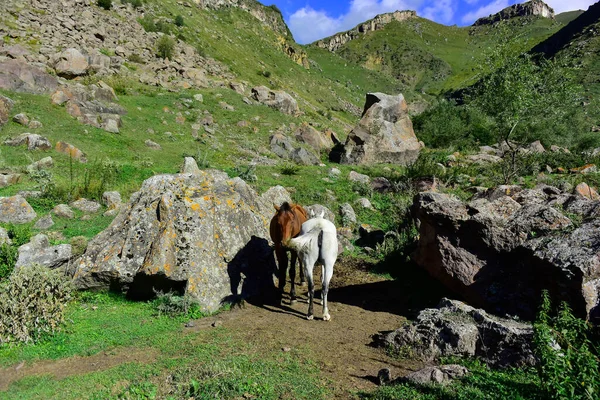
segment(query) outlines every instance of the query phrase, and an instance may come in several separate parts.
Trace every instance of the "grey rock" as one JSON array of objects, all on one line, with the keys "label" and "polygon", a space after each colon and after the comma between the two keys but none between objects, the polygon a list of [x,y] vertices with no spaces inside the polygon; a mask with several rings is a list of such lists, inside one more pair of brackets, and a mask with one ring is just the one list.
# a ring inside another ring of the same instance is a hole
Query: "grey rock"
[{"label": "grey rock", "polygon": [[0,188],[2,188],[13,185],[21,181],[22,176],[21,174],[13,173],[0,173]]},{"label": "grey rock", "polygon": [[344,145],[333,150],[329,158],[347,164],[357,164],[390,163],[404,165],[412,164],[417,158],[422,146],[414,133],[412,123],[408,114],[408,107],[403,95],[393,96],[381,93],[368,93],[362,117],[358,124],[350,133]]},{"label": "grey rock", "polygon": [[150,148],[156,150],[160,150],[162,149],[160,145],[157,143],[151,140],[147,139],[145,142],[145,145]]},{"label": "grey rock", "polygon": [[0,95],[0,127],[7,123],[9,120],[10,113],[14,105],[14,101],[9,98],[2,95]]},{"label": "grey rock", "polygon": [[10,60],[0,61],[0,88],[11,91],[38,94],[50,93],[56,89],[58,85],[57,79],[40,68],[30,65],[26,62],[21,60]]},{"label": "grey rock", "polygon": [[34,225],[34,229],[42,230],[46,230],[53,226],[54,222],[50,214],[48,214],[38,220]]},{"label": "grey rock", "polygon": [[74,48],[69,48],[58,55],[56,63],[54,67],[56,71],[57,75],[68,78],[72,78],[86,74],[89,64],[86,57],[78,50]]},{"label": "grey rock", "polygon": [[184,162],[181,168],[180,169],[180,173],[199,174],[200,174],[200,170],[196,162],[196,160],[192,157],[185,157]]},{"label": "grey rock", "polygon": [[122,201],[120,193],[117,191],[108,191],[103,193],[102,198],[102,203],[106,206],[108,210],[111,210],[116,209],[120,207]]},{"label": "grey rock", "polygon": [[12,121],[23,126],[28,126],[29,122],[29,119],[26,114],[22,113],[21,113],[14,115]]},{"label": "grey rock", "polygon": [[71,203],[70,204],[71,207],[77,209],[86,213],[94,213],[98,212],[101,207],[99,203],[82,198],[79,199]]},{"label": "grey rock", "polygon": [[317,156],[311,152],[308,151],[304,148],[296,148],[291,152],[290,156],[291,160],[298,164],[303,165],[316,165],[320,163],[320,162]]},{"label": "grey rock", "polygon": [[[394,331],[376,335],[374,341],[378,346],[399,351],[411,351],[414,357],[429,362],[448,356],[475,357],[491,365],[499,367],[518,367],[536,365],[532,347],[533,329],[530,324],[493,316],[459,301],[443,298],[436,308],[421,310],[415,321]],[[420,378],[414,377],[416,379],[426,378],[426,374],[421,374]],[[436,372],[437,380],[440,376]]]},{"label": "grey rock", "polygon": [[48,150],[52,148],[52,145],[48,139],[44,137],[37,134],[27,133],[23,133],[18,136],[14,138],[8,139],[3,144],[10,146],[15,146],[26,145],[29,150],[34,150],[38,149],[43,150]]},{"label": "grey rock", "polygon": [[278,110],[285,114],[297,116],[300,112],[297,102],[292,96],[285,92],[272,90],[264,86],[260,86],[252,89],[252,97],[257,101],[270,107]]},{"label": "grey rock", "polygon": [[362,208],[372,210],[374,209],[369,199],[362,197],[364,198],[360,198],[355,202]]},{"label": "grey rock", "polygon": [[57,217],[63,218],[70,219],[74,218],[74,213],[72,209],[67,205],[63,204],[58,204],[60,205],[55,206],[52,211]]},{"label": "grey rock", "polygon": [[469,372],[467,368],[463,366],[455,364],[448,364],[450,365],[432,366],[428,366],[407,375],[401,378],[400,381],[407,382],[418,385],[446,384],[454,380],[467,376]]},{"label": "grey rock", "polygon": [[268,225],[274,212],[273,205],[264,201],[240,178],[229,179],[224,171],[204,170],[199,174],[157,175],[145,181],[139,192],[132,195],[128,203],[107,229],[91,240],[84,255],[76,261],[73,271],[75,285],[80,288],[96,288],[119,287],[134,297],[150,297],[154,295],[152,287],[158,284],[180,288],[198,300],[204,311],[215,311],[225,300],[260,294],[275,293],[272,275],[276,269],[272,250],[269,246]]},{"label": "grey rock", "polygon": [[345,203],[340,206],[340,213],[342,220],[342,225],[347,227],[352,226],[357,223],[357,218],[354,210],[350,204],[349,203]]},{"label": "grey rock", "polygon": [[37,217],[36,213],[26,200],[21,196],[17,195],[10,197],[0,197],[0,222],[6,223],[23,224],[33,221]]},{"label": "grey rock", "polygon": [[348,179],[353,182],[358,182],[367,185],[369,184],[371,180],[369,176],[367,175],[361,174],[354,171],[351,171],[348,176]]},{"label": "grey rock", "polygon": [[32,264],[38,264],[50,268],[58,268],[68,263],[71,257],[71,245],[65,244],[54,246],[50,246],[50,245],[47,235],[39,234],[32,238],[30,242],[19,247],[18,251],[19,253],[18,259],[14,268],[19,268],[28,266]]},{"label": "grey rock", "polygon": [[8,233],[5,228],[0,227],[0,246],[4,244],[9,244],[9,246],[12,242],[8,235]]},{"label": "grey rock", "polygon": [[313,127],[308,124],[302,124],[294,133],[295,138],[300,142],[305,143],[313,148],[317,153],[323,150],[329,150],[333,146],[333,142],[329,139],[322,133],[317,130]]},{"label": "grey rock", "polygon": [[48,156],[41,159],[31,164],[27,167],[28,172],[39,170],[48,169],[54,167],[54,162],[52,158],[53,157]]},{"label": "grey rock", "polygon": [[325,206],[318,204],[313,204],[315,205],[311,205],[304,207],[309,217],[312,218],[319,216],[319,215],[323,214],[323,217],[331,222],[335,223],[335,214]]}]

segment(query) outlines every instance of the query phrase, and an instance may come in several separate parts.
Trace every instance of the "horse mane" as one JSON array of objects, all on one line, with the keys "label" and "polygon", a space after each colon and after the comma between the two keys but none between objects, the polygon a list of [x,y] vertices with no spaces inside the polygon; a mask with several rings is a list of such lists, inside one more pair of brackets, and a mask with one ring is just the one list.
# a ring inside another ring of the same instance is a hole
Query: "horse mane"
[{"label": "horse mane", "polygon": [[292,206],[286,201],[282,203],[279,209],[282,212],[292,211]]}]

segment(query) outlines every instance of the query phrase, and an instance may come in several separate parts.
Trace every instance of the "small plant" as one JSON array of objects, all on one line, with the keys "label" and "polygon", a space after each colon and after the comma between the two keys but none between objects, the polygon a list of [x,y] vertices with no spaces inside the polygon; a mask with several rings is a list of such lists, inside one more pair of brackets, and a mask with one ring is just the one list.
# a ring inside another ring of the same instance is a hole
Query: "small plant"
[{"label": "small plant", "polygon": [[131,62],[139,64],[144,64],[144,59],[138,54],[132,54],[128,56],[128,60]]},{"label": "small plant", "polygon": [[287,163],[282,166],[281,170],[281,174],[289,176],[297,175],[300,171],[300,167],[297,165],[289,163]]},{"label": "small plant", "polygon": [[73,289],[70,280],[61,272],[57,270],[52,270],[36,264],[30,266],[22,267],[12,273],[9,278],[0,284],[0,344],[14,342],[33,342],[37,341],[46,335],[53,334],[59,330],[64,321],[64,311],[72,296]]},{"label": "small plant", "polygon": [[182,15],[177,15],[174,20],[174,24],[178,27],[183,27],[184,25],[184,19]]},{"label": "small plant", "polygon": [[143,4],[142,0],[122,0],[122,3],[125,4],[129,4],[135,9],[136,9],[142,6]]},{"label": "small plant", "polygon": [[172,316],[181,316],[193,319],[197,319],[203,316],[199,303],[189,295],[187,293],[181,296],[173,292],[169,292],[165,293],[158,291],[156,292],[156,299],[152,302],[159,314],[166,314]]},{"label": "small plant", "polygon": [[18,257],[18,251],[17,247],[9,245],[8,243],[3,243],[0,247],[0,282],[9,277],[13,271]]},{"label": "small plant", "polygon": [[234,168],[234,172],[242,179],[247,182],[256,182],[258,179],[256,175],[256,164],[250,164],[246,166],[237,166]]},{"label": "small plant", "polygon": [[175,46],[175,42],[173,38],[167,35],[162,35],[157,41],[157,54],[160,58],[167,59],[172,59],[173,53]]},{"label": "small plant", "polygon": [[97,0],[97,5],[102,8],[106,10],[107,10],[111,9],[112,5],[112,0]]},{"label": "small plant", "polygon": [[539,359],[538,372],[543,389],[549,398],[564,399],[597,399],[600,395],[600,378],[599,359],[596,350],[590,340],[592,329],[589,323],[574,316],[568,304],[563,301],[555,318],[550,317],[551,309],[551,303],[548,293],[544,292],[542,298],[542,303],[538,317],[534,327],[534,342],[536,355]]},{"label": "small plant", "polygon": [[272,74],[271,73],[271,72],[267,70],[263,70],[261,73],[263,77],[270,78]]},{"label": "small plant", "polygon": [[55,187],[56,187],[56,183],[53,175],[50,171],[43,169],[33,169],[29,172],[29,176],[36,184],[36,189],[40,191],[44,197],[45,196],[52,192]]}]

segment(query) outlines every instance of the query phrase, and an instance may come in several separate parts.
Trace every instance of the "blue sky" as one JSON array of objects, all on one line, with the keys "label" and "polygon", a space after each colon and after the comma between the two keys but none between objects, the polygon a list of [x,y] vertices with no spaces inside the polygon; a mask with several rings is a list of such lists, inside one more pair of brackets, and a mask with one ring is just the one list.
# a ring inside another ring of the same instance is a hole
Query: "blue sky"
[{"label": "blue sky", "polygon": [[[258,0],[267,5],[274,4],[278,6],[281,11],[297,42],[304,44],[329,36],[337,32],[348,30],[360,23],[369,19],[378,14],[398,10],[416,10],[418,15],[446,25],[455,25],[463,26],[472,24],[478,18],[495,13],[508,6],[520,2],[513,0],[336,0]],[[547,0],[546,3],[553,7],[556,13],[579,9],[586,10],[596,0]]]}]

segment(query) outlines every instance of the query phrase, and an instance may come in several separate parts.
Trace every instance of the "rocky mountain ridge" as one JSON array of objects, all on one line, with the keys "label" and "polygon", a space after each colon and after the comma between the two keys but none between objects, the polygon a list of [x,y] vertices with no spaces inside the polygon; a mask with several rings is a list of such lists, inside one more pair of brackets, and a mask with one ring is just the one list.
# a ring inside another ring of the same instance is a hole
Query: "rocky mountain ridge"
[{"label": "rocky mountain ridge", "polygon": [[394,21],[401,22],[418,16],[415,11],[406,10],[404,11],[398,11],[378,15],[372,19],[358,25],[349,31],[338,33],[330,37],[320,40],[315,43],[318,47],[334,52],[347,43],[370,32],[377,31],[383,29],[385,26]]},{"label": "rocky mountain ridge", "polygon": [[517,17],[534,16],[538,16],[540,17],[554,19],[555,14],[552,8],[541,0],[533,0],[520,4],[516,4],[506,8],[495,14],[478,19],[474,24],[474,26],[487,25],[497,22],[510,19]]}]

